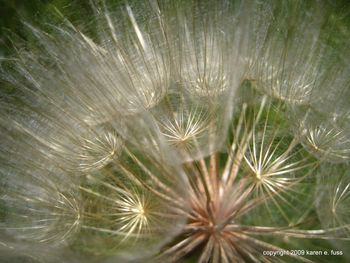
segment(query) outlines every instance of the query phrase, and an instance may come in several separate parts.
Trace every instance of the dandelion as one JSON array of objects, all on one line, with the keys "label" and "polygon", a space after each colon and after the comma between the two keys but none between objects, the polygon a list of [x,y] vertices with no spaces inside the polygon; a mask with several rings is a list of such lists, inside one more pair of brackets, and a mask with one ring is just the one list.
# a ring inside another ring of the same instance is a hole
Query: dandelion
[{"label": "dandelion", "polygon": [[343,162],[340,160],[347,160],[349,157],[349,142],[347,134],[349,129],[346,121],[340,117],[332,117],[326,116],[317,112],[308,111],[303,118],[304,118],[298,125],[299,132],[302,143],[312,153],[322,159],[326,159],[330,162]]},{"label": "dandelion", "polygon": [[[338,166],[322,167],[320,174],[317,188],[321,194],[316,200],[317,214],[318,212],[322,225],[326,228],[336,228],[342,226],[342,230],[347,236],[349,232],[348,214],[349,212],[349,189],[350,185],[348,175],[347,177],[348,169],[347,165],[338,164]],[[334,239],[332,242],[334,246],[340,249],[343,249],[347,246]]]},{"label": "dandelion", "polygon": [[[305,251],[338,251],[344,261],[349,243],[349,183],[348,176],[350,152],[349,105],[345,97],[349,89],[349,64],[334,54],[336,50],[345,53],[346,47],[332,45],[333,14],[326,3],[238,1],[149,1],[142,3],[132,2],[114,7],[106,3],[91,2],[94,18],[92,31],[78,28],[56,9],[55,13],[60,24],[40,26],[29,23],[23,24],[33,39],[15,42],[15,57],[1,60],[1,74],[5,88],[0,91],[0,144],[0,249],[11,255],[21,255],[42,262],[282,262],[327,262],[329,257],[305,254]],[[300,251],[280,257],[275,255],[282,251]]]}]

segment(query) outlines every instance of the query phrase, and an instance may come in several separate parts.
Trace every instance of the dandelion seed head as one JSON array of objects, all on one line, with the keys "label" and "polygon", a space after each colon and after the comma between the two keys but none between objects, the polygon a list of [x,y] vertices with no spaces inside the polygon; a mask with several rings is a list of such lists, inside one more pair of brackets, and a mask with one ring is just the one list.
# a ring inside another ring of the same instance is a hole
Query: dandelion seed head
[{"label": "dandelion seed head", "polygon": [[79,168],[83,171],[101,168],[107,164],[114,159],[115,160],[118,158],[122,150],[123,142],[119,135],[116,134],[116,131],[110,129],[102,128],[103,129],[98,129],[93,133],[88,135],[94,135],[90,138],[88,137],[82,136],[82,138],[78,143],[77,159],[79,163]]},{"label": "dandelion seed head", "polygon": [[340,127],[337,120],[327,119],[322,118],[318,119],[317,115],[310,115],[306,114],[306,116],[300,124],[300,129],[301,139],[304,146],[308,150],[317,157],[322,158],[328,161],[333,162],[343,162],[349,159],[349,141],[347,135],[347,131],[345,127]]},{"label": "dandelion seed head", "polygon": [[202,112],[197,109],[189,109],[188,111],[181,108],[179,112],[174,112],[172,118],[161,123],[161,127],[164,129],[163,134],[167,139],[169,143],[174,145],[179,148],[190,149],[195,146],[196,141],[200,140],[204,133],[208,128],[208,123],[207,116],[206,112]]},{"label": "dandelion seed head", "polygon": [[221,68],[220,64],[218,65],[213,63],[219,63],[217,62],[211,62],[209,61],[197,66],[201,68],[185,68],[182,75],[183,81],[182,85],[191,93],[201,96],[209,97],[214,97],[219,95],[223,93],[227,90],[229,83],[224,71],[225,69]]},{"label": "dandelion seed head", "polygon": [[[9,187],[1,199],[7,207],[11,207],[12,211],[5,215],[6,225],[6,231],[20,240],[24,240],[34,242],[44,243],[56,246],[61,246],[65,245],[71,241],[80,228],[82,220],[82,208],[79,201],[80,197],[68,186],[59,185],[55,180],[47,179],[38,179],[31,183],[30,178],[22,178],[22,184],[16,188]],[[28,173],[26,177],[32,177]]]},{"label": "dandelion seed head", "polygon": [[[93,18],[87,29],[77,27],[57,11],[62,24],[43,26],[25,23],[26,29],[32,37],[27,48],[17,48],[16,59],[1,64],[1,76],[10,87],[0,91],[0,201],[0,245],[32,255],[27,249],[45,247],[50,255],[66,252],[73,260],[133,262],[179,262],[195,256],[198,262],[266,262],[283,260],[275,257],[268,257],[263,253],[290,250],[312,239],[333,240],[334,245],[349,241],[349,184],[347,177],[349,154],[348,102],[343,98],[347,93],[349,66],[335,58],[329,28],[336,27],[320,3],[257,1],[151,1],[138,3],[131,1],[114,7],[104,2],[92,1]],[[315,259],[304,255],[289,255],[289,260],[308,262]],[[307,243],[314,252],[319,242]],[[335,108],[327,112],[335,102],[339,102]]]},{"label": "dandelion seed head", "polygon": [[[349,236],[350,232],[349,225],[349,198],[350,194],[349,189],[350,187],[348,175],[348,164],[336,164],[329,167],[323,166],[318,175],[317,193],[316,204],[317,212],[319,215],[322,225],[326,228],[341,228],[337,234],[338,235],[342,235]],[[339,249],[344,249],[346,245],[345,246],[336,240],[332,240],[332,244]]]}]

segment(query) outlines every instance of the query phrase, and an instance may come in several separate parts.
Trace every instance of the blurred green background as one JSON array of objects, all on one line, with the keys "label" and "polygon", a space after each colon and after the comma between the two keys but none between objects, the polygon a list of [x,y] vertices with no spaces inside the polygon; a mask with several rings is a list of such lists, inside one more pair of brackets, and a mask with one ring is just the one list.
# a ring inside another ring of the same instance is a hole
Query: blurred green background
[{"label": "blurred green background", "polygon": [[15,34],[25,38],[25,32],[22,21],[28,21],[32,22],[43,21],[52,21],[52,12],[54,8],[56,8],[69,19],[79,24],[83,24],[82,18],[86,19],[93,16],[93,12],[88,0],[0,0],[0,56],[10,55],[12,46],[11,41],[11,35]]}]

